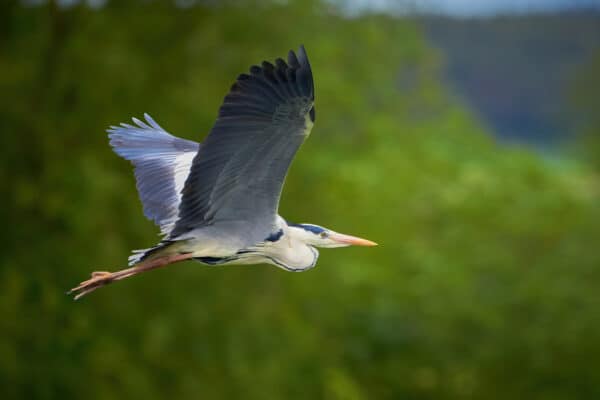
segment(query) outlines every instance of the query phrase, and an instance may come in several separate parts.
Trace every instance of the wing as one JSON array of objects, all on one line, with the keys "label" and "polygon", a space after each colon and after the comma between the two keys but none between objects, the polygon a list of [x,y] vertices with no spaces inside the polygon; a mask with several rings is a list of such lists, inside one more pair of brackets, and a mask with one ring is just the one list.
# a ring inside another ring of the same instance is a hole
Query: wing
[{"label": "wing", "polygon": [[110,144],[118,155],[132,162],[135,167],[135,174],[138,192],[143,205],[144,213],[147,218],[154,221],[160,228],[162,234],[169,234],[177,218],[181,198],[180,194],[191,168],[192,161],[198,150],[200,144],[172,136],[156,123],[149,115],[145,114],[146,122],[133,118],[134,125],[124,124],[113,126],[109,129]]},{"label": "wing", "polygon": [[289,51],[287,64],[281,59],[276,60],[275,65],[264,61],[261,67],[256,66],[250,67],[250,74],[241,74],[225,98],[215,124],[194,159],[191,171],[184,185],[178,219],[170,236],[174,238],[194,229],[210,225],[214,227],[228,226],[231,233],[244,238],[248,242],[256,242],[268,236],[275,224],[279,199],[286,174],[290,164],[298,149],[310,132],[314,121],[314,90],[312,73],[304,48],[300,47],[297,56],[293,51]]}]

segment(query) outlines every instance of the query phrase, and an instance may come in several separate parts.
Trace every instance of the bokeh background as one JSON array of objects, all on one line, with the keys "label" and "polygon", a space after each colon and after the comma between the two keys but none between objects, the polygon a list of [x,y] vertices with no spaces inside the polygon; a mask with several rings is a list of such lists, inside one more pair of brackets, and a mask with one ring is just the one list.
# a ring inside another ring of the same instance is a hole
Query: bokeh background
[{"label": "bokeh background", "polygon": [[[324,0],[34,1],[0,1],[0,213],[2,221],[0,267],[0,386],[3,399],[238,399],[600,399],[600,18],[598,1],[328,1]],[[267,265],[213,268],[187,263],[115,284],[75,303],[63,293],[94,270],[122,268],[131,249],[148,247],[158,240],[157,229],[143,217],[130,165],[111,152],[104,128],[147,112],[173,134],[200,141],[211,127],[221,100],[236,76],[254,63],[282,56],[303,42],[308,50],[316,81],[317,124],[290,170],[280,211],[290,221],[315,223],[375,240],[380,247],[323,250],[317,269],[294,275]]]}]

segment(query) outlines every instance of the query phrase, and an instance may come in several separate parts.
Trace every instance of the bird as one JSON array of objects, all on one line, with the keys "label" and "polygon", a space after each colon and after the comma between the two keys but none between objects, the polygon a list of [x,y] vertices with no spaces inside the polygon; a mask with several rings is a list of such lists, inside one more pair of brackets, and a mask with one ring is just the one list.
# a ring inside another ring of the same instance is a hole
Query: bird
[{"label": "bird", "polygon": [[129,258],[129,267],[115,272],[94,271],[90,278],[69,291],[77,299],[105,285],[151,270],[187,260],[192,260],[211,266],[238,264],[272,264],[287,271],[300,272],[315,267],[319,254],[317,248],[333,248],[349,246],[376,246],[374,241],[340,233],[315,224],[289,222],[278,214],[279,201],[287,171],[300,146],[309,135],[315,122],[314,89],[313,75],[305,48],[301,45],[297,52],[289,50],[286,61],[278,57],[274,63],[266,61],[250,67],[249,72],[240,74],[224,98],[215,122],[202,144],[168,134],[149,114],[144,114],[144,120],[132,118],[133,124],[122,123],[107,130],[112,148],[116,154],[132,163],[135,171],[136,185],[145,216],[159,227],[162,238],[158,244],[147,249],[135,250]]}]

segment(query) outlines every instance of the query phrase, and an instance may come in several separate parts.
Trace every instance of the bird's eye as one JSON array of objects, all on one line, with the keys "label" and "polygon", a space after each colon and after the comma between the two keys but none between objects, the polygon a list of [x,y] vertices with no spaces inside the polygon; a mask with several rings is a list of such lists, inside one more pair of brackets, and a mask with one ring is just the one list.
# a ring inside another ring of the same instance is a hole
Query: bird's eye
[{"label": "bird's eye", "polygon": [[321,232],[319,236],[320,236],[320,238],[324,239],[328,237],[328,233],[324,231],[322,232]]}]

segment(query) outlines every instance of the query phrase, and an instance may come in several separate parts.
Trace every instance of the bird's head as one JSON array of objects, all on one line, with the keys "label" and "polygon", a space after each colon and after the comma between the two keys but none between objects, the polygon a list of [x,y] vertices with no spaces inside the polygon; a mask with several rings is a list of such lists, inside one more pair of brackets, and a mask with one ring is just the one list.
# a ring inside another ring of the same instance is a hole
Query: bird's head
[{"label": "bird's head", "polygon": [[324,248],[329,248],[344,247],[353,245],[358,246],[376,246],[376,243],[369,240],[344,234],[339,233],[317,225],[311,224],[290,224],[289,228],[293,231],[293,235],[303,242],[312,246]]}]

